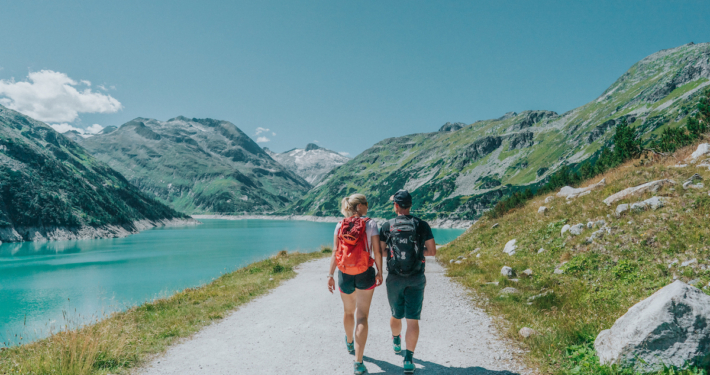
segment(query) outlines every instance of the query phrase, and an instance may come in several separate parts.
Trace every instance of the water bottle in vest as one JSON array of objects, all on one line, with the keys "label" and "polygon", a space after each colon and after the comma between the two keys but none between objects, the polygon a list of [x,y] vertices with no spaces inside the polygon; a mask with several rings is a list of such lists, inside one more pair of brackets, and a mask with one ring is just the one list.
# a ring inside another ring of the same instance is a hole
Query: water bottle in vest
[{"label": "water bottle in vest", "polygon": [[389,221],[390,227],[390,232],[387,244],[389,251],[389,255],[387,263],[388,271],[391,273],[403,276],[407,276],[415,274],[421,270],[424,260],[423,249],[419,247],[421,244],[418,237],[416,224],[413,218],[405,216],[399,216]]}]

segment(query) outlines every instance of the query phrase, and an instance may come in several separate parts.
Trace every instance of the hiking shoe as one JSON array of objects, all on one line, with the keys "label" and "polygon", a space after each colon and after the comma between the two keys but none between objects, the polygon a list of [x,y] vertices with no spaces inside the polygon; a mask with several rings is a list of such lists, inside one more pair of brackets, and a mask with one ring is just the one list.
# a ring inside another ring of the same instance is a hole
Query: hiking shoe
[{"label": "hiking shoe", "polygon": [[393,336],[393,347],[394,353],[398,354],[401,353],[401,336],[399,335],[397,336]]},{"label": "hiking shoe", "polygon": [[413,362],[413,352],[409,351],[410,350],[405,350],[403,365],[403,369],[405,374],[412,374],[415,372],[416,368]]},{"label": "hiking shoe", "polygon": [[346,346],[347,351],[352,354],[353,353],[355,352],[354,341],[354,339],[352,343],[349,343],[347,340],[347,336],[345,336],[345,340]]},{"label": "hiking shoe", "polygon": [[355,375],[359,375],[366,374],[367,372],[367,370],[363,362],[360,362],[354,361],[354,373]]}]

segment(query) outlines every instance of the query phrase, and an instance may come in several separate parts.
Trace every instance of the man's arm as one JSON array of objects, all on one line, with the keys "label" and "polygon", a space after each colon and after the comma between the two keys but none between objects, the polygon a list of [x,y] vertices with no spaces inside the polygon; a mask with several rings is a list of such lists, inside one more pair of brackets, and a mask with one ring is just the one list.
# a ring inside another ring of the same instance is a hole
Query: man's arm
[{"label": "man's arm", "polygon": [[436,252],[437,253],[435,240],[433,238],[426,241],[425,240],[425,245],[426,249],[424,252],[425,257],[426,256],[436,256]]}]

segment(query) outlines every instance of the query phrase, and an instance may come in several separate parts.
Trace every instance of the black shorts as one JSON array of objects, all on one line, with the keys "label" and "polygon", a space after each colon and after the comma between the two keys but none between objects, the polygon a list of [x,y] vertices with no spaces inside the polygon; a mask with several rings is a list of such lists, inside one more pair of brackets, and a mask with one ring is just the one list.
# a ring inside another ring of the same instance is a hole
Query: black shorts
[{"label": "black shorts", "polygon": [[376,283],[376,273],[374,268],[372,267],[362,273],[357,275],[348,275],[339,270],[339,277],[338,284],[341,293],[348,294],[352,294],[356,289],[363,290],[369,290],[374,288]]},{"label": "black shorts", "polygon": [[388,274],[386,284],[388,299],[391,308],[392,316],[396,319],[407,318],[405,319],[419,320],[422,308],[426,281],[425,275],[423,273],[419,275],[409,276],[400,276],[392,274]]}]

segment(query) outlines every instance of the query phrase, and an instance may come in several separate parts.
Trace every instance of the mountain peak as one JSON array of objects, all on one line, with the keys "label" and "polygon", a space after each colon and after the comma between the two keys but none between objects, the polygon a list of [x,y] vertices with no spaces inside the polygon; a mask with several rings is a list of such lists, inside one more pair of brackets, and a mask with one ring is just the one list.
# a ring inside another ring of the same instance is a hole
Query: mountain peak
[{"label": "mountain peak", "polygon": [[461,122],[452,123],[448,122],[446,122],[439,130],[439,132],[453,132],[458,130],[466,126],[466,124]]},{"label": "mountain peak", "polygon": [[324,149],[316,144],[312,143],[308,143],[306,146],[305,151],[309,151],[313,150]]}]

